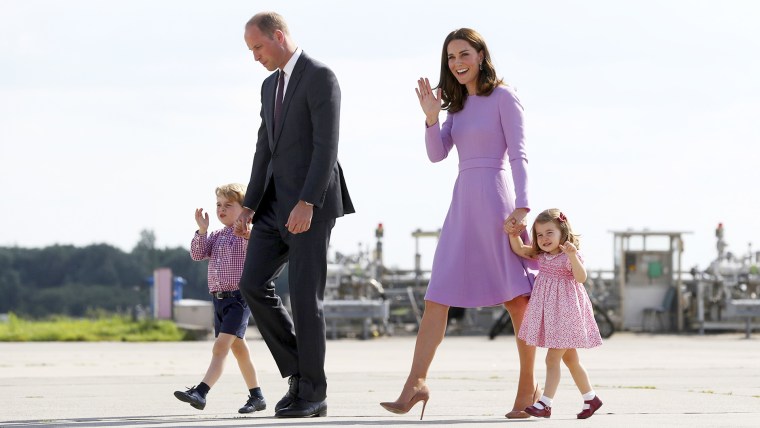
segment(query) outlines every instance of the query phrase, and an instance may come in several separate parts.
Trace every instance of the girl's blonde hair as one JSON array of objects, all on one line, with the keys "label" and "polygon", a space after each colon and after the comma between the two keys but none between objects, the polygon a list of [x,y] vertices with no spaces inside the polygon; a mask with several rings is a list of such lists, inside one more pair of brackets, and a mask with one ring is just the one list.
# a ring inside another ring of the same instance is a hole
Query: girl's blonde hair
[{"label": "girl's blonde hair", "polygon": [[536,232],[536,225],[552,222],[557,226],[561,233],[560,240],[560,244],[570,241],[576,248],[580,248],[580,244],[579,235],[573,232],[571,224],[564,214],[558,208],[552,208],[543,211],[536,217],[531,231],[532,245],[533,252],[537,255],[544,252],[546,252],[539,247]]},{"label": "girl's blonde hair", "polygon": [[238,183],[232,183],[228,184],[222,185],[216,188],[215,193],[218,198],[220,196],[225,198],[230,201],[236,202],[242,205],[245,197],[246,190],[246,186],[242,184]]}]

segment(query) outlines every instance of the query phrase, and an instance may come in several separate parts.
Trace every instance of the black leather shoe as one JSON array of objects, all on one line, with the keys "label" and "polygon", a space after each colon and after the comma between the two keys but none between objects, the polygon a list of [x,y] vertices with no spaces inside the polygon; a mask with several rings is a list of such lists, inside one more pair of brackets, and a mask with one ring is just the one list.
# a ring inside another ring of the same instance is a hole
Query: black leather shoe
[{"label": "black leather shoe", "polygon": [[266,409],[266,403],[263,397],[254,397],[249,395],[247,402],[237,411],[242,414],[255,412],[256,411],[260,411]]},{"label": "black leather shoe", "polygon": [[191,406],[202,411],[205,407],[206,403],[206,399],[196,390],[195,385],[186,391],[175,391],[174,396],[181,401],[189,403]]},{"label": "black leather shoe", "polygon": [[325,400],[322,401],[312,402],[299,398],[297,398],[291,405],[276,412],[274,417],[283,418],[295,418],[318,417],[323,417],[327,416],[327,404]]},{"label": "black leather shoe", "polygon": [[297,398],[299,389],[299,384],[300,378],[297,374],[289,377],[289,388],[287,393],[283,397],[275,406],[275,410],[276,412],[287,407],[294,402]]}]

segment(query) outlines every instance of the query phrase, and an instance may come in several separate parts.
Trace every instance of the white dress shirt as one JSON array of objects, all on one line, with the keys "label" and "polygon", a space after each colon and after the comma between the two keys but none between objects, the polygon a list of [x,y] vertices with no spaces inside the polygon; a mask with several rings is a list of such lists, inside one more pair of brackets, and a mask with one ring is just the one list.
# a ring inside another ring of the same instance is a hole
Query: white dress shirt
[{"label": "white dress shirt", "polygon": [[290,78],[296,63],[302,53],[302,49],[298,46],[292,56],[283,69],[279,71],[285,73],[284,78],[284,85],[283,100],[284,98],[284,94],[286,94]]}]

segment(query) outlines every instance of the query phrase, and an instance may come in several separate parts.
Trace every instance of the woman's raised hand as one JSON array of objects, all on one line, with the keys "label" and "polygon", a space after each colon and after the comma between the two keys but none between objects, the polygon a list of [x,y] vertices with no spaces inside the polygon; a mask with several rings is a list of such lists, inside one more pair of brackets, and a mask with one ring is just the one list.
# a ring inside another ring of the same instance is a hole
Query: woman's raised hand
[{"label": "woman's raised hand", "polygon": [[426,122],[428,126],[431,126],[438,121],[438,116],[441,110],[441,88],[437,88],[434,92],[427,78],[420,78],[418,81],[418,88],[415,88],[420,104],[426,116]]}]

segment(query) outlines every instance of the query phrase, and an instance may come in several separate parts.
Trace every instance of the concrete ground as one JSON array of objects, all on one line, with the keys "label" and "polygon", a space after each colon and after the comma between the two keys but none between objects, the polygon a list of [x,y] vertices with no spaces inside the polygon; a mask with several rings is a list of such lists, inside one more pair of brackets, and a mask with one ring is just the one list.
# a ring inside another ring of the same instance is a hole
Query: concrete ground
[{"label": "concrete ground", "polygon": [[[583,422],[574,418],[581,407],[581,398],[565,368],[550,419],[506,420],[503,415],[511,409],[518,368],[513,336],[503,336],[491,341],[484,337],[448,336],[439,349],[428,380],[431,396],[423,421],[419,421],[421,403],[406,415],[394,415],[383,410],[377,403],[396,399],[409,367],[414,344],[414,336],[378,338],[365,341],[350,339],[328,341],[328,418],[305,419],[274,419],[273,405],[285,392],[288,384],[281,378],[262,339],[248,339],[269,409],[247,417],[236,413],[248,394],[231,355],[225,373],[209,394],[206,410],[199,411],[173,398],[173,391],[198,384],[207,368],[212,342],[156,343],[0,343],[0,427],[60,426],[103,427],[209,427],[213,426],[302,427],[404,427],[421,426],[484,427],[500,425],[537,426],[633,427],[642,426],[695,427],[760,427],[760,334],[747,340],[742,333],[701,336],[655,335],[616,333],[600,348],[580,352],[595,389],[605,404],[595,416]],[[536,376],[543,383],[545,350],[538,349]]]}]

